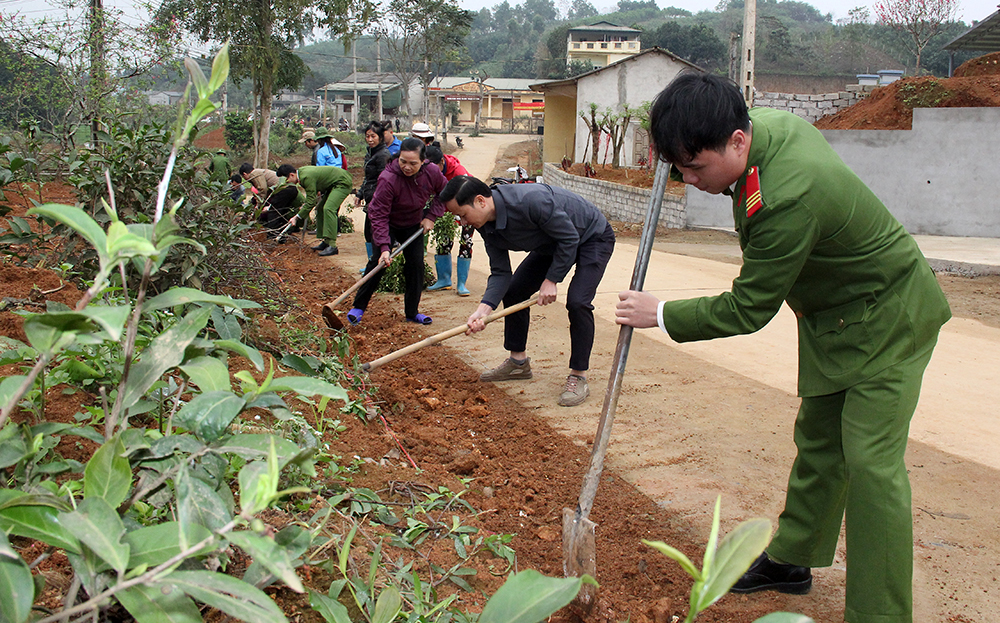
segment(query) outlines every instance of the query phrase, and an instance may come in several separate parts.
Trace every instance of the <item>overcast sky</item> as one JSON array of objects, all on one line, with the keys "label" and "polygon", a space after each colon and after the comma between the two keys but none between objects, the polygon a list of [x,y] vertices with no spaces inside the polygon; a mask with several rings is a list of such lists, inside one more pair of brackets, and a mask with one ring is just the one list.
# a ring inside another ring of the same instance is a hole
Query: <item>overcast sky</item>
[{"label": "overcast sky", "polygon": [[[958,17],[967,24],[984,19],[997,11],[997,0],[958,0],[959,8]],[[0,10],[4,13],[19,12],[28,17],[41,17],[50,12],[52,4],[47,0],[0,0]],[[812,0],[808,2],[823,13],[832,13],[834,20],[846,18],[849,10],[858,6],[867,6],[870,10],[874,0]],[[662,8],[674,6],[696,13],[703,10],[713,10],[719,0],[657,0],[657,4]],[[143,13],[129,0],[105,0],[105,5],[120,8],[131,22],[139,22],[143,17]],[[502,0],[459,0],[459,4],[464,8],[477,11],[483,8],[492,8]],[[617,4],[617,0],[591,0],[592,4],[601,12],[607,12]],[[555,0],[556,6],[565,12],[571,0]],[[513,7],[521,4],[524,0],[508,0]]]}]

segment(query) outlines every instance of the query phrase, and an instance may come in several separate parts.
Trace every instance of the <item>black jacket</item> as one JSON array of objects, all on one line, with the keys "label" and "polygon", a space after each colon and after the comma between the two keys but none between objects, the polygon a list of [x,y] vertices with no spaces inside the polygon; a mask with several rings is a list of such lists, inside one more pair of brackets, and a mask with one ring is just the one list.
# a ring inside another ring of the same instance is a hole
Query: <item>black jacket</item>
[{"label": "black jacket", "polygon": [[380,175],[385,168],[388,161],[391,155],[384,144],[380,143],[374,148],[368,148],[367,154],[365,160],[365,169],[364,180],[356,193],[357,197],[363,200],[367,203],[370,203],[374,195],[377,181]]}]

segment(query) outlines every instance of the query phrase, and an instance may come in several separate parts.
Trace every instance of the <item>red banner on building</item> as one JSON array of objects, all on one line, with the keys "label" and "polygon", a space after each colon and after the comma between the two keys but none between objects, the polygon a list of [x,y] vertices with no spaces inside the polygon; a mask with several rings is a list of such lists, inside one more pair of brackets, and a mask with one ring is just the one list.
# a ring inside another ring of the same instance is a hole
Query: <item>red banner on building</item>
[{"label": "red banner on building", "polygon": [[544,110],[544,102],[514,102],[513,105],[513,110],[528,110],[539,111]]}]

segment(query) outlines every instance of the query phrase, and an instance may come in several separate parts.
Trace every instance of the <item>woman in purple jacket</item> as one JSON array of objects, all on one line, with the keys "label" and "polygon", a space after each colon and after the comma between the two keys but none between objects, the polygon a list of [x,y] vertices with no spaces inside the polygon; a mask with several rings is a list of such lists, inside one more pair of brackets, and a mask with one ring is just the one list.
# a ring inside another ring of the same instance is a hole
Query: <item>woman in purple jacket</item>
[{"label": "woman in purple jacket", "polygon": [[[402,141],[399,155],[389,163],[379,177],[374,195],[368,206],[368,215],[371,225],[374,251],[365,269],[366,275],[380,264],[388,265],[392,241],[402,242],[420,230],[425,233],[433,229],[434,221],[444,213],[444,205],[437,197],[446,184],[446,179],[437,166],[425,161],[425,144],[419,139],[410,137]],[[420,236],[403,251],[403,270],[406,286],[404,298],[406,320],[422,324],[431,324],[432,318],[418,312],[421,293],[424,287],[423,236]],[[347,318],[352,325],[360,323],[365,310],[381,279],[380,273],[359,288]]]}]

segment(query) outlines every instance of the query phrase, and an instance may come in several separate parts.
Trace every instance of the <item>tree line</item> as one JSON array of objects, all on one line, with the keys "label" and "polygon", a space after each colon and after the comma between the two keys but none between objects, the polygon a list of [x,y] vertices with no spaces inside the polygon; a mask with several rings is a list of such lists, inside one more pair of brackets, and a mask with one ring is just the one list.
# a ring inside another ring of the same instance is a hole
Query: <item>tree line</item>
[{"label": "tree line", "polygon": [[[110,10],[77,33],[57,28],[37,28],[37,24],[16,15],[0,18],[0,123],[11,126],[28,119],[60,130],[67,141],[74,134],[65,130],[74,120],[79,126],[124,109],[126,101],[136,100],[140,89],[155,84],[165,87],[179,76],[182,43],[192,36],[209,48],[230,41],[233,92],[247,94],[250,108],[256,110],[254,133],[257,161],[264,162],[267,154],[271,100],[282,88],[311,90],[357,71],[374,71],[379,67],[408,84],[415,78],[426,87],[436,75],[466,75],[473,70],[496,78],[560,79],[591,70],[590,65],[566,62],[566,45],[568,29],[601,20],[639,29],[642,48],[660,47],[707,70],[731,75],[743,18],[743,0],[722,0],[714,10],[695,13],[676,7],[659,8],[653,0],[620,0],[612,13],[600,14],[590,0],[573,0],[563,13],[552,0],[528,0],[512,5],[508,0],[476,12],[462,10],[455,0],[391,0],[384,8],[371,0],[284,0],[248,5],[217,0],[166,0],[137,32],[115,23]],[[806,2],[796,0],[757,0],[757,74],[843,76],[889,68],[915,69],[916,62],[910,34],[886,22],[884,10],[874,19],[863,6],[851,11],[848,18],[836,21]],[[942,46],[969,27],[964,22],[952,20],[941,23],[920,49],[920,72],[945,76],[949,59]],[[91,43],[96,34],[116,56],[104,60],[108,68],[96,67]],[[956,57],[957,64],[976,55],[964,52]],[[94,89],[98,75],[108,83]],[[957,0],[925,0],[952,5]],[[882,6],[911,0],[885,0]]]}]

